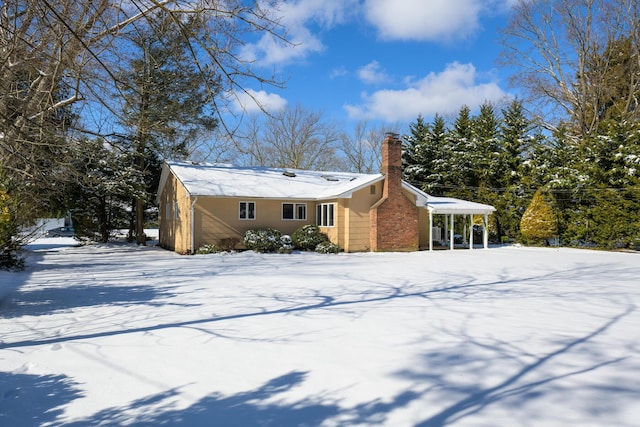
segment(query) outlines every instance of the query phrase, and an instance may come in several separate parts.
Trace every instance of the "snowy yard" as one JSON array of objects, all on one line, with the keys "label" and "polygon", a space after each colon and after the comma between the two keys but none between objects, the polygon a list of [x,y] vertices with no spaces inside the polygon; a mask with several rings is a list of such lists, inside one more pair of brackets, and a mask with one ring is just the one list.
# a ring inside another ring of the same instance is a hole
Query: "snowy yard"
[{"label": "snowy yard", "polygon": [[228,255],[181,256],[153,247],[141,248],[126,245],[62,246],[66,239],[53,239],[33,245],[26,272],[0,274],[0,291],[5,294],[0,307],[0,426],[168,425],[207,426],[631,426],[640,426],[640,255],[566,249],[494,248],[488,250],[397,253],[259,255],[251,252]]}]

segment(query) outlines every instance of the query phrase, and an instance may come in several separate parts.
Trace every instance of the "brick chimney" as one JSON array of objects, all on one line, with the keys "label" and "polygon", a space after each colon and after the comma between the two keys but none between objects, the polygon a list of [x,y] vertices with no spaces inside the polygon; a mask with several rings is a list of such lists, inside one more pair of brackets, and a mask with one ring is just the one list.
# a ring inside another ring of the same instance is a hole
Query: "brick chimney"
[{"label": "brick chimney", "polygon": [[387,133],[382,145],[382,162],[381,171],[385,176],[382,198],[370,209],[371,232],[370,239],[372,251],[412,251],[418,249],[418,209],[414,202],[404,195],[402,189],[402,144],[397,134]]},{"label": "brick chimney", "polygon": [[382,158],[381,171],[386,177],[383,193],[383,197],[389,197],[389,194],[400,194],[401,189],[402,169],[402,145],[397,134],[391,133],[385,133],[385,139],[382,144]]}]

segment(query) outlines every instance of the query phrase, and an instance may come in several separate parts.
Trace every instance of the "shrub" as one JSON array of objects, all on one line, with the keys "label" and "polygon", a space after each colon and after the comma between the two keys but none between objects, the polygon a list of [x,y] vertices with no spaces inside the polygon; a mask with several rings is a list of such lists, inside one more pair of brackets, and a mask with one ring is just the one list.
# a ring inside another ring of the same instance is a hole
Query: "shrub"
[{"label": "shrub", "polygon": [[320,243],[315,247],[315,251],[318,253],[327,254],[335,254],[340,252],[340,250],[339,246],[329,241],[325,241]]},{"label": "shrub", "polygon": [[0,270],[10,270],[16,271],[23,270],[25,266],[25,262],[20,253],[20,247],[16,244],[11,243],[0,249]]},{"label": "shrub", "polygon": [[197,249],[196,254],[202,255],[205,254],[209,254],[218,253],[223,251],[219,246],[211,244],[204,244]]},{"label": "shrub", "polygon": [[558,231],[557,219],[552,206],[543,192],[542,189],[538,189],[534,195],[532,200],[529,206],[524,213],[521,219],[520,226],[520,231],[523,238],[527,241],[539,242],[546,241],[556,235]]},{"label": "shrub", "polygon": [[293,244],[291,236],[287,235],[283,235],[280,239],[280,245],[281,245],[278,251],[280,253],[291,253],[294,247]]},{"label": "shrub", "polygon": [[315,250],[318,245],[323,242],[327,242],[328,238],[326,234],[321,232],[318,226],[310,224],[308,224],[297,229],[292,236],[293,244],[298,248],[305,250]]},{"label": "shrub", "polygon": [[246,248],[260,253],[277,252],[282,248],[282,233],[278,230],[267,228],[268,229],[247,230],[244,236],[243,241]]}]

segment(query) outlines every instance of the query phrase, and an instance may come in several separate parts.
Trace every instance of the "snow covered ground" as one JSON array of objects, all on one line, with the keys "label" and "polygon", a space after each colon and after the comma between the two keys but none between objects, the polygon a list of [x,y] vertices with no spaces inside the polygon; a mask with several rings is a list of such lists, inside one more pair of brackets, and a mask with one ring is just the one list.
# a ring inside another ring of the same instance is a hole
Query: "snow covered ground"
[{"label": "snow covered ground", "polygon": [[207,426],[640,426],[640,255],[580,250],[505,247],[486,250],[395,253],[261,255],[253,253],[182,256],[157,248],[126,245],[69,246],[66,239],[38,240],[31,248],[26,272],[0,274],[0,287],[7,292],[0,306],[0,426],[168,425]]}]

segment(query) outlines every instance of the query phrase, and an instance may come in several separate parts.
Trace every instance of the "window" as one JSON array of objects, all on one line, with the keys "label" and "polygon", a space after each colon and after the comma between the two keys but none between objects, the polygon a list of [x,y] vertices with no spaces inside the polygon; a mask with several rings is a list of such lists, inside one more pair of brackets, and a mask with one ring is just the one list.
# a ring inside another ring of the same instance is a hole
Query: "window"
[{"label": "window", "polygon": [[255,202],[239,202],[239,219],[244,220],[255,220],[256,216]]},{"label": "window", "polygon": [[307,220],[307,213],[306,204],[302,203],[295,204],[293,203],[282,203],[282,220]]},{"label": "window", "polygon": [[178,220],[179,219],[180,219],[179,205],[177,201],[175,202],[174,203],[174,219]]},{"label": "window", "polygon": [[334,227],[334,203],[329,203],[327,204],[321,204],[317,205],[316,218],[316,225],[324,227]]},{"label": "window", "polygon": [[371,195],[375,195],[376,193],[376,187],[375,185],[371,185],[370,188],[370,193]]}]

